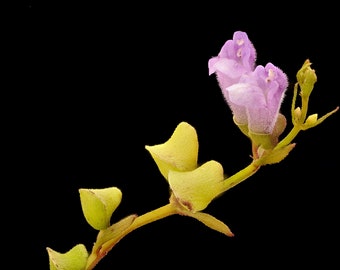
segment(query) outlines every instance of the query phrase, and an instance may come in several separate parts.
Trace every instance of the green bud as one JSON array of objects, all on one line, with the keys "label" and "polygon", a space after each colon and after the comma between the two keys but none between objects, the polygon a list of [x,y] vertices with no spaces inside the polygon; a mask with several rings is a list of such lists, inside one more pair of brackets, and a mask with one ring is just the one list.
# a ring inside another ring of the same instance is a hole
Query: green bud
[{"label": "green bud", "polygon": [[310,126],[314,126],[316,123],[318,119],[318,114],[313,114],[309,116],[308,117],[305,122],[305,125]]},{"label": "green bud", "polygon": [[317,76],[316,75],[315,70],[311,69],[311,62],[307,59],[304,63],[300,70],[297,73],[297,80],[299,84],[301,91],[301,96],[304,97],[309,97],[312,91],[317,80]]},{"label": "green bud", "polygon": [[314,127],[320,124],[321,123],[331,115],[338,111],[339,110],[339,106],[333,110],[329,112],[321,117],[318,117],[318,114],[314,114],[309,116],[306,120],[304,124],[302,126],[302,130],[306,130],[310,128]]},{"label": "green bud", "polygon": [[105,229],[110,226],[110,221],[112,214],[121,202],[122,196],[122,192],[118,188],[114,187],[99,189],[79,189],[81,204],[84,215],[87,221],[94,229],[99,230]]},{"label": "green bud", "polygon": [[299,122],[301,118],[302,112],[301,114],[301,109],[302,108],[299,107],[295,108],[295,109],[293,113],[293,122],[295,123],[299,123]]},{"label": "green bud", "polygon": [[50,270],[85,270],[87,262],[88,257],[88,253],[85,246],[83,244],[79,244],[75,246],[70,250],[65,253],[60,253],[50,248],[46,248],[48,253],[49,259]]}]

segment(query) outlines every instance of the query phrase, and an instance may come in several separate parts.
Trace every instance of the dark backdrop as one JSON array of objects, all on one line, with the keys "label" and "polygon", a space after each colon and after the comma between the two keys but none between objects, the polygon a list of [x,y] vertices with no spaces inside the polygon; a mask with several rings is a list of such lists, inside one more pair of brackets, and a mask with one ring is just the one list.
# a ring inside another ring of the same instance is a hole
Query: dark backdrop
[{"label": "dark backdrop", "polygon": [[[227,174],[235,173],[250,162],[250,144],[232,122],[230,111],[223,98],[214,76],[208,76],[208,59],[218,54],[221,47],[238,30],[246,31],[257,50],[257,64],[274,63],[286,72],[291,82],[281,111],[288,117],[296,72],[308,57],[319,78],[311,98],[310,112],[322,115],[340,105],[337,64],[339,60],[336,49],[336,17],[331,16],[332,7],[323,13],[318,7],[274,7],[272,3],[249,6],[245,3],[233,5],[209,2],[194,6],[182,4],[112,4],[92,2],[44,1],[39,2],[31,0],[16,7],[16,16],[8,21],[8,28],[14,27],[9,40],[11,60],[7,70],[14,75],[7,90],[11,95],[9,112],[11,128],[11,159],[15,165],[11,173],[20,196],[16,207],[20,221],[20,241],[28,256],[29,266],[35,269],[48,269],[47,246],[64,253],[78,243],[83,243],[90,250],[97,234],[86,222],[81,212],[78,188],[90,188],[119,187],[123,193],[123,201],[112,217],[113,222],[131,213],[143,214],[168,202],[168,186],[143,146],[161,143],[168,139],[179,122],[187,121],[197,129],[200,144],[199,161],[204,162],[213,159],[219,161]],[[303,132],[296,138],[297,146],[285,160],[278,164],[264,167],[255,175],[211,203],[206,211],[229,225],[235,234],[235,238],[229,238],[209,229],[194,219],[175,216],[150,224],[135,231],[122,240],[97,266],[98,270],[126,267],[193,267],[206,265],[212,268],[239,269],[248,266],[264,269],[276,269],[280,267],[305,267],[323,265],[323,269],[337,264],[339,233],[338,211],[339,199],[337,189],[339,162],[339,114],[337,113],[316,128]]]}]

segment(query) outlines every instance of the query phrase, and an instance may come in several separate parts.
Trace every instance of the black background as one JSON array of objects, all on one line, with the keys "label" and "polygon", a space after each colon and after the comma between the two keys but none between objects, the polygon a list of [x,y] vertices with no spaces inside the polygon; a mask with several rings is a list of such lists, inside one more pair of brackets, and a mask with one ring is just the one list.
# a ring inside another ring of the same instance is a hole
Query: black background
[{"label": "black background", "polygon": [[[63,253],[82,242],[90,250],[97,234],[86,222],[81,212],[78,188],[90,188],[119,187],[123,193],[123,201],[112,217],[112,222],[132,213],[141,214],[168,203],[168,186],[143,146],[165,142],[180,121],[187,121],[196,128],[200,144],[199,161],[218,160],[223,166],[226,174],[232,174],[249,164],[251,151],[249,143],[232,122],[230,110],[224,101],[214,76],[209,77],[207,63],[210,57],[217,55],[222,45],[238,30],[246,31],[257,51],[257,64],[273,63],[287,73],[290,83],[282,109],[289,121],[287,131],[291,125],[289,119],[291,96],[296,72],[308,57],[319,78],[310,100],[310,112],[322,115],[340,104],[339,96],[336,16],[332,15],[332,6],[325,9],[310,6],[290,7],[272,3],[255,5],[205,2],[200,5],[170,4],[123,3],[111,4],[94,2],[26,1],[15,7],[15,16],[8,20],[7,27],[10,31],[8,54],[10,60],[6,70],[10,76],[8,109],[5,115],[10,137],[8,160],[14,165],[8,182],[14,183],[15,216],[19,218],[19,223],[20,251],[29,256],[25,262],[31,269],[48,269],[46,246]],[[335,266],[337,259],[339,198],[337,188],[339,164],[339,112],[317,127],[299,134],[295,141],[297,145],[291,154],[281,163],[264,167],[255,175],[211,203],[206,211],[229,225],[235,235],[234,239],[224,236],[187,217],[173,216],[138,229],[123,239],[97,266],[97,270],[127,267],[193,267],[205,265],[212,268],[240,269],[247,266],[272,269],[283,267]],[[14,259],[13,264],[24,262]]]}]

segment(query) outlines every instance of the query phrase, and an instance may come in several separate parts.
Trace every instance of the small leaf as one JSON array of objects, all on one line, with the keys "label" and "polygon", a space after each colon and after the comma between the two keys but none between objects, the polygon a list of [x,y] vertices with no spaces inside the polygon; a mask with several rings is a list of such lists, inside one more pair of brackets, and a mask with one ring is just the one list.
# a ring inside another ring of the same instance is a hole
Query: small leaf
[{"label": "small leaf", "polygon": [[110,221],[112,214],[121,202],[122,196],[122,192],[118,188],[114,187],[99,189],[79,189],[81,204],[84,215],[87,221],[94,229],[99,230],[105,229],[110,226]]},{"label": "small leaf", "polygon": [[224,176],[223,168],[221,164],[213,160],[203,164],[195,170],[186,172],[169,171],[169,183],[172,191],[179,203],[191,212],[196,212],[205,209],[213,199],[222,193]]},{"label": "small leaf", "polygon": [[145,146],[146,150],[148,150],[151,155],[156,163],[162,175],[167,179],[169,170],[184,171],[189,171],[194,169],[197,167],[198,151],[198,140],[197,136],[196,131],[192,126],[185,122],[181,122],[176,128],[169,140],[165,143],[151,146]]},{"label": "small leaf", "polygon": [[261,165],[265,165],[277,163],[281,162],[290,152],[295,146],[297,144],[293,143],[286,146],[282,147],[266,153],[266,154],[261,157],[260,162]]},{"label": "small leaf", "polygon": [[88,253],[85,246],[83,244],[79,244],[75,246],[70,250],[65,253],[60,253],[48,247],[46,248],[48,253],[49,259],[50,270],[85,270],[85,269],[87,262],[88,257]]},{"label": "small leaf", "polygon": [[212,229],[224,234],[230,237],[233,237],[234,235],[228,226],[224,223],[213,216],[209,214],[201,212],[193,213],[188,212],[184,212],[183,215],[188,216],[189,216],[196,219],[201,222],[205,225]]}]

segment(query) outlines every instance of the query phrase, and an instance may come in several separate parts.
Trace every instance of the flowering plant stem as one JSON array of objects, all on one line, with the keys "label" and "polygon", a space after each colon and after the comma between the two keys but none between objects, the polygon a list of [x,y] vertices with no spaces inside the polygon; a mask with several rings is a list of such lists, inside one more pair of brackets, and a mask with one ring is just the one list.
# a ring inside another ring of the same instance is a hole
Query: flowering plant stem
[{"label": "flowering plant stem", "polygon": [[[163,206],[139,216],[135,217],[130,225],[126,229],[120,230],[118,234],[114,233],[115,229],[117,230],[117,228],[112,228],[115,224],[108,228],[104,230],[102,230],[98,233],[97,240],[92,249],[92,251],[88,259],[86,269],[84,270],[92,270],[97,265],[100,260],[106,256],[106,255],[121,239],[134,230],[147,224],[172,215],[177,214],[177,209],[170,203]],[[105,239],[105,241],[102,240]]]},{"label": "flowering plant stem", "polygon": [[[337,111],[339,106],[319,119],[315,118],[309,121],[307,117],[309,99],[309,95],[301,95],[301,107],[296,108],[296,101],[299,85],[297,82],[295,85],[291,109],[293,126],[291,130],[276,146],[271,149],[263,149],[252,141],[252,150],[253,158],[251,163],[241,170],[229,177],[223,180],[222,185],[221,193],[226,191],[237,185],[253,175],[264,165],[277,163],[284,159],[295,145],[291,143],[301,130],[305,130],[315,126],[321,123],[329,116]],[[92,270],[98,263],[121,239],[131,232],[138,228],[150,223],[175,214],[183,214],[179,205],[175,205],[171,199],[168,204],[146,213],[140,216],[135,215],[131,215],[112,225],[106,229],[99,231],[96,241],[88,258],[85,270]]]},{"label": "flowering plant stem", "polygon": [[[92,249],[92,251],[88,259],[87,266],[85,270],[90,270],[94,269],[101,259],[105,257],[110,250],[123,238],[127,235],[134,230],[150,223],[167,217],[176,214],[181,214],[177,207],[170,203],[165,205],[154,210],[148,212],[140,216],[135,217],[130,225],[126,228],[122,230],[116,228],[112,228],[115,224],[108,228],[104,230],[99,231],[97,238],[97,240]],[[244,180],[248,178],[255,173],[260,167],[259,160],[255,160],[243,169],[232,176],[224,180],[225,187],[225,191],[231,188],[240,183]],[[118,231],[119,233],[114,233],[114,231]]]}]

